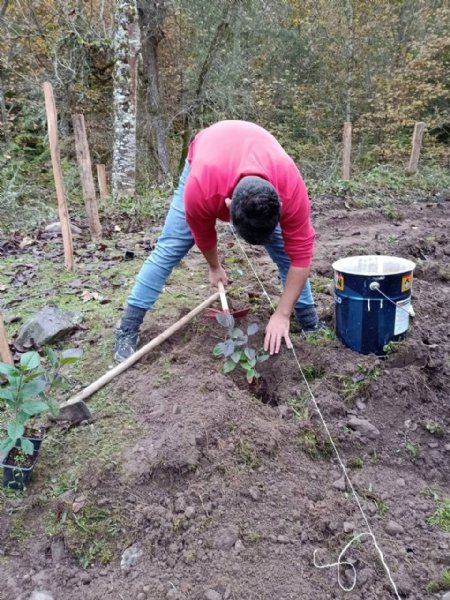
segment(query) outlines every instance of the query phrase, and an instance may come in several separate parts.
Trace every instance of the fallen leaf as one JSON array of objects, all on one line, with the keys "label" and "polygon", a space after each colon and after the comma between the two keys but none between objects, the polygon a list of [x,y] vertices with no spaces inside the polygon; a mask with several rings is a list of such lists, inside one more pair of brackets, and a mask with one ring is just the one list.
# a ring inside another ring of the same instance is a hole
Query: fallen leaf
[{"label": "fallen leaf", "polygon": [[88,290],[85,289],[81,294],[81,298],[83,302],[87,302],[91,300],[95,300],[99,301],[104,299],[103,298],[98,292],[92,292]]},{"label": "fallen leaf", "polygon": [[86,502],[86,496],[82,495],[80,495],[74,499],[74,501],[72,505],[72,509],[73,513],[78,513],[84,506]]}]

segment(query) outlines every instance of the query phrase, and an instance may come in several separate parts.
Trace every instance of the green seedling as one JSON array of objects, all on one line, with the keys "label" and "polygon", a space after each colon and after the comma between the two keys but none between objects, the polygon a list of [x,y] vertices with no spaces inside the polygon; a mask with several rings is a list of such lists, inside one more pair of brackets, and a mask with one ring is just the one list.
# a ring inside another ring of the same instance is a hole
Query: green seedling
[{"label": "green seedling", "polygon": [[439,423],[434,421],[428,421],[425,423],[425,427],[428,432],[433,435],[440,438],[444,437],[446,435],[447,431],[445,427]]},{"label": "green seedling", "polygon": [[347,376],[342,379],[343,396],[346,401],[350,401],[363,392],[369,385],[373,381],[377,380],[380,375],[380,370],[376,368],[368,368],[358,365],[357,372],[351,376]]},{"label": "green seedling", "polygon": [[398,351],[401,346],[402,342],[399,342],[391,341],[389,342],[383,346],[383,354],[387,355],[388,356]]},{"label": "green seedling", "polygon": [[24,453],[31,455],[34,450],[32,442],[24,437],[26,424],[32,419],[48,412],[57,415],[59,411],[58,403],[47,395],[50,390],[65,383],[60,371],[62,366],[76,361],[82,353],[77,350],[67,350],[59,356],[49,347],[46,351],[50,368],[45,368],[42,364],[40,355],[36,352],[32,351],[23,354],[17,367],[4,363],[0,363],[0,373],[6,376],[7,380],[6,384],[0,387],[0,401],[3,401],[8,414],[6,430],[7,436],[0,444],[0,452],[8,453],[19,441]]},{"label": "green seedling", "polygon": [[310,382],[320,378],[325,374],[325,370],[323,367],[313,366],[305,366],[301,368],[304,375],[308,382]]},{"label": "green seedling", "polygon": [[360,469],[362,468],[364,464],[363,460],[359,457],[353,457],[349,462],[349,467],[353,469]]},{"label": "green seedling", "polygon": [[298,434],[294,442],[309,456],[314,459],[327,459],[331,457],[332,453],[332,447],[330,442],[321,438],[313,429],[307,428]]},{"label": "green seedling", "polygon": [[215,317],[219,324],[227,329],[225,341],[217,343],[213,350],[213,356],[224,359],[223,370],[224,373],[229,373],[235,369],[238,365],[245,371],[247,382],[250,384],[260,376],[256,368],[257,364],[268,360],[269,356],[263,349],[257,350],[249,345],[249,337],[255,334],[260,329],[256,323],[250,324],[247,328],[246,333],[242,330],[234,326],[235,324],[233,316],[229,314],[220,314]]},{"label": "green seedling", "polygon": [[389,219],[394,221],[398,221],[402,219],[402,214],[391,204],[386,204],[383,209],[383,213],[385,217]]},{"label": "green seedling", "polygon": [[434,579],[430,581],[427,585],[425,589],[428,593],[435,593],[441,591],[445,591],[450,590],[450,569],[446,569],[438,579]]},{"label": "green seedling", "polygon": [[331,328],[326,326],[319,331],[314,333],[307,334],[306,342],[314,346],[326,346],[329,342],[334,341],[337,339],[335,331]]},{"label": "green seedling", "polygon": [[426,522],[431,525],[436,525],[440,528],[445,531],[450,532],[450,497],[441,499],[436,497],[435,504],[435,511],[431,516],[426,519]]},{"label": "green seedling", "polygon": [[410,458],[412,462],[416,462],[420,456],[420,452],[418,446],[410,442],[406,442],[404,447],[406,452]]}]

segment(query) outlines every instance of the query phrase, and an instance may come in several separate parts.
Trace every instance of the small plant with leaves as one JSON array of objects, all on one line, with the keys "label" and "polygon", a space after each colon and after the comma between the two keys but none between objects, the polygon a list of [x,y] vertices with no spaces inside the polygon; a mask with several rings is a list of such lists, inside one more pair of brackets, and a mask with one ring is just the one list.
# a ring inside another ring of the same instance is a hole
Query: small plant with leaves
[{"label": "small plant with leaves", "polygon": [[64,380],[61,374],[61,366],[75,362],[82,353],[78,350],[67,350],[58,355],[52,350],[48,348],[46,352],[50,368],[44,368],[40,355],[36,351],[27,352],[23,354],[17,367],[0,362],[0,374],[6,376],[7,382],[0,387],[0,401],[4,402],[9,417],[6,429],[7,437],[0,442],[0,452],[8,453],[20,440],[20,447],[25,454],[33,454],[34,448],[32,442],[24,436],[27,423],[36,416],[49,412],[57,416],[59,410],[58,403],[47,395],[50,390],[63,384]]},{"label": "small plant with leaves", "polygon": [[256,322],[248,325],[246,332],[239,328],[236,328],[234,319],[231,314],[220,314],[216,316],[217,322],[227,330],[225,340],[216,344],[213,350],[213,356],[224,359],[223,370],[224,373],[229,373],[235,369],[238,365],[245,371],[247,382],[250,384],[260,376],[256,368],[256,365],[267,360],[270,356],[263,349],[257,350],[249,345],[249,338],[258,332],[259,328]]}]

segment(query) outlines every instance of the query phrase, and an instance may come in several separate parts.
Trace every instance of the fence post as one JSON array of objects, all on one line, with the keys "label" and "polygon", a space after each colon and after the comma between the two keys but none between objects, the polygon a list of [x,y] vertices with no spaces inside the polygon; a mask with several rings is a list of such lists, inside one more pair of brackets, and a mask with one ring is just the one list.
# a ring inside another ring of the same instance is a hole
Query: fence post
[{"label": "fence post", "polygon": [[351,164],[351,156],[352,134],[352,126],[351,122],[345,122],[343,130],[343,141],[342,164],[342,180],[350,180]]},{"label": "fence post", "polygon": [[100,196],[103,205],[107,205],[107,199],[109,195],[107,183],[106,168],[104,164],[96,164],[97,172],[97,176],[99,188]]},{"label": "fence post", "polygon": [[72,238],[68,208],[65,193],[59,153],[57,123],[57,114],[51,82],[44,82],[43,87],[47,118],[49,143],[58,205],[58,209],[64,248],[65,264],[68,271],[73,271],[74,267],[73,247]]},{"label": "fence post", "polygon": [[72,118],[75,140],[75,145],[78,164],[81,178],[82,188],[91,237],[94,241],[101,239],[102,233],[102,229],[99,218],[98,211],[91,161],[83,114],[74,114]]},{"label": "fence post", "polygon": [[412,147],[410,159],[409,164],[407,170],[410,173],[414,173],[417,171],[420,154],[425,126],[425,122],[416,122],[415,124],[412,141]]},{"label": "fence post", "polygon": [[9,348],[8,339],[1,314],[0,315],[0,357],[1,361],[11,365],[15,364],[14,363],[13,358]]}]

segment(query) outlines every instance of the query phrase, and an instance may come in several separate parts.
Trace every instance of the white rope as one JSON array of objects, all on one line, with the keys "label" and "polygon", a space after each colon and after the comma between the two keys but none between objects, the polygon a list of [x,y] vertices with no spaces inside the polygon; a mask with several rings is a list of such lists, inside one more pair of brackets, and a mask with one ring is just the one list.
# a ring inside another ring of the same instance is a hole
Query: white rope
[{"label": "white rope", "polygon": [[[351,563],[341,560],[348,549],[352,544],[363,536],[367,536],[372,539],[381,561],[386,572],[391,585],[395,593],[397,600],[402,600],[392,577],[391,572],[380,547],[373,532],[362,506],[361,502],[351,481],[346,468],[335,443],[315,397],[310,387],[293,346],[291,350],[297,365],[312,401],[332,446],[346,480],[355,500],[367,528],[367,531],[356,535],[344,548],[339,555],[337,562],[320,565],[316,563],[316,549],[313,556],[314,564],[317,568],[328,568],[337,567],[338,575],[338,583],[342,590],[347,591],[351,591],[355,587],[356,581],[356,571],[354,567]],[[276,310],[272,301],[248,256],[239,238],[230,223],[230,228],[234,236],[252,271],[260,285],[264,294],[267,298],[272,309]],[[340,569],[342,565],[349,565],[353,570],[353,583],[350,588],[346,588],[341,582]]]}]

